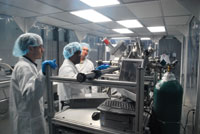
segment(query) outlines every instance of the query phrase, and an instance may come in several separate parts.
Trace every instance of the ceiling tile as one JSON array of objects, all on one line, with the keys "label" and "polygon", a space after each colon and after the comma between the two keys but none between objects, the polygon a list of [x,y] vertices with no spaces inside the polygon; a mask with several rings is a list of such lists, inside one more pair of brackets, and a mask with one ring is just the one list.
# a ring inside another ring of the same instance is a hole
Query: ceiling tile
[{"label": "ceiling tile", "polygon": [[139,33],[138,35],[142,37],[150,37],[154,34],[150,33]]},{"label": "ceiling tile", "polygon": [[135,15],[124,5],[115,5],[117,6],[107,7],[96,8],[97,11],[112,19],[113,20],[117,21],[119,20],[130,19],[134,19],[135,17]]},{"label": "ceiling tile", "polygon": [[175,0],[164,0],[162,1],[161,1],[163,9],[164,16],[168,16],[183,15],[190,15],[190,12],[186,9],[180,4]]},{"label": "ceiling tile", "polygon": [[71,11],[78,10],[86,9],[90,8],[90,7],[83,3],[79,0],[37,0],[45,3],[46,3],[54,7],[56,7],[63,10],[67,11]]},{"label": "ceiling tile", "polygon": [[116,34],[116,32],[111,29],[105,29],[107,30],[103,31],[104,33],[109,34]]},{"label": "ceiling tile", "polygon": [[165,21],[166,25],[183,25],[187,24],[190,17],[188,16],[178,16],[174,17],[165,17]]},{"label": "ceiling tile", "polygon": [[62,12],[64,13],[58,13],[50,15],[49,16],[62,20],[67,21],[65,22],[69,22],[75,24],[80,24],[88,22],[87,20],[81,18],[71,14],[67,12]]},{"label": "ceiling tile", "polygon": [[168,26],[167,24],[166,28],[169,35],[170,33],[172,36],[173,33],[177,35],[177,34],[181,34],[182,33],[178,30],[177,26]]},{"label": "ceiling tile", "polygon": [[111,34],[107,37],[125,37],[125,35],[123,35],[115,33],[116,34]]},{"label": "ceiling tile", "polygon": [[78,31],[86,32],[87,33],[91,31],[90,29],[85,28],[78,25],[66,25],[61,27],[65,28],[70,29]]},{"label": "ceiling tile", "polygon": [[41,17],[37,17],[37,21],[43,23],[56,26],[61,26],[59,27],[67,25],[71,25],[72,24],[62,21],[60,21],[60,20],[45,16]]},{"label": "ceiling tile", "polygon": [[[116,35],[123,36],[137,36],[160,35],[164,35],[167,33],[152,33],[148,31],[145,27],[137,29],[130,29],[136,33],[132,34],[119,34],[111,30],[117,28],[125,28],[115,21],[130,19],[137,19],[145,26],[164,26],[163,18],[167,26],[167,30],[168,34],[176,34],[180,33],[176,26],[184,25],[188,23],[190,13],[181,5],[175,0],[118,0],[123,4],[113,6],[99,7],[94,8],[94,9],[108,17],[114,20],[110,22],[98,23],[92,23],[88,21],[73,15],[68,12],[72,11],[92,8],[87,5],[83,3],[78,0],[0,0],[0,14],[11,15],[9,16],[27,17],[38,16],[37,19],[40,22],[47,24],[65,28],[68,29],[73,29],[79,31],[86,31],[89,33],[102,35],[103,34],[106,36]],[[165,16],[166,17],[162,17],[161,6],[162,4],[162,9]],[[175,27],[168,27],[173,26]]]},{"label": "ceiling tile", "polygon": [[136,33],[122,34],[115,32],[115,34],[109,34],[109,37],[130,37],[137,36],[137,34]]},{"label": "ceiling tile", "polygon": [[168,35],[183,35],[178,31],[168,31]]},{"label": "ceiling tile", "polygon": [[105,34],[101,32],[95,31],[91,31],[87,34],[90,34],[100,36],[105,37]]},{"label": "ceiling tile", "polygon": [[140,22],[146,26],[146,27],[153,26],[163,26],[164,25],[163,21],[161,17],[156,17],[158,18],[144,18],[140,19]]},{"label": "ceiling tile", "polygon": [[154,1],[152,0],[121,0],[124,4],[129,3],[139,2],[150,1]]},{"label": "ceiling tile", "polygon": [[153,33],[153,35],[157,35],[161,36],[166,35],[166,32],[159,32],[157,33]]},{"label": "ceiling tile", "polygon": [[148,30],[145,28],[136,28],[132,30],[137,33],[139,35],[152,35],[152,33]]},{"label": "ceiling tile", "polygon": [[84,26],[82,27],[88,28],[92,30],[96,30],[101,31],[105,30],[106,28],[103,27],[94,23],[89,23],[87,24],[81,24],[78,26]]},{"label": "ceiling tile", "polygon": [[103,26],[110,29],[123,28],[125,28],[123,26],[114,21],[109,22],[99,23],[99,25]]},{"label": "ceiling tile", "polygon": [[3,4],[0,3],[0,13],[3,14],[12,16],[21,17],[29,17],[38,15],[38,14],[28,11],[18,8],[11,6],[10,6]]},{"label": "ceiling tile", "polygon": [[162,16],[161,11],[161,10],[160,6],[159,1],[152,1],[150,2],[143,2],[139,3],[127,4],[126,5],[133,13],[134,14],[139,18],[154,17],[158,17]]},{"label": "ceiling tile", "polygon": [[166,29],[169,31],[170,30],[177,30],[176,26],[177,27],[178,26],[173,25],[175,26],[170,26],[166,25]]},{"label": "ceiling tile", "polygon": [[37,1],[33,0],[0,0],[1,1],[3,2],[1,3],[5,3],[9,5],[15,6],[17,8],[25,9],[29,11],[32,11],[36,13],[46,14],[60,12],[62,11],[58,9],[47,5]]}]

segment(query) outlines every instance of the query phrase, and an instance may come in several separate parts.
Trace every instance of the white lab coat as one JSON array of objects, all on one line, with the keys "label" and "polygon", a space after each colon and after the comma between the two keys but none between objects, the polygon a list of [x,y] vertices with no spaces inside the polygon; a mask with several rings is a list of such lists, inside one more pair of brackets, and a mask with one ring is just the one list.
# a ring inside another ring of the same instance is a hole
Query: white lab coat
[{"label": "white lab coat", "polygon": [[93,69],[94,71],[94,66],[92,62],[88,59],[86,59],[81,63],[76,65],[77,68],[79,72],[84,73],[90,73]]},{"label": "white lab coat", "polygon": [[23,57],[21,57],[18,62],[15,66],[14,71],[13,70],[10,86],[10,102],[9,100],[10,106],[10,116],[13,129],[13,130],[12,134],[44,134],[45,132],[45,123],[44,116],[43,97],[43,92],[45,88],[45,78],[41,71],[40,73],[39,73],[35,65],[27,59]]},{"label": "white lab coat", "polygon": [[[83,73],[87,74],[85,73],[90,73],[93,69],[94,71],[94,65],[89,59],[85,59],[82,63],[78,64],[76,64],[76,66],[79,72]],[[90,93],[91,92],[96,93],[98,89],[97,88],[96,86],[92,86],[91,89],[92,87],[92,91],[90,91],[89,87],[86,87],[82,90],[84,90],[84,93]]]},{"label": "white lab coat", "polygon": [[[63,83],[58,83],[58,88],[59,104],[59,109],[61,109],[61,103],[59,102],[64,101],[71,99],[72,96],[75,95],[82,93],[84,93],[84,91],[82,89],[82,88],[86,87],[80,84]],[[74,78],[76,79],[77,74],[79,73],[77,69],[73,63],[68,59],[65,59],[59,70],[59,74],[57,74],[61,77]]]}]

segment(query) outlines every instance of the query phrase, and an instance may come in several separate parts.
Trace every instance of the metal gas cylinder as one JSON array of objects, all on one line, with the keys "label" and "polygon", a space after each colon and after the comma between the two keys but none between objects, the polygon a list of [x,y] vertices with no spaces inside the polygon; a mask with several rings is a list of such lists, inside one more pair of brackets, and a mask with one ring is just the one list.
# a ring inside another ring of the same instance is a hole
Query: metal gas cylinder
[{"label": "metal gas cylinder", "polygon": [[155,114],[155,119],[156,117],[157,124],[154,124],[159,126],[159,134],[179,134],[180,132],[180,124],[182,107],[182,103],[183,89],[182,87],[176,79],[173,73],[171,72],[166,72],[163,76],[161,80],[157,83],[154,89],[154,97],[153,110],[153,114]]}]

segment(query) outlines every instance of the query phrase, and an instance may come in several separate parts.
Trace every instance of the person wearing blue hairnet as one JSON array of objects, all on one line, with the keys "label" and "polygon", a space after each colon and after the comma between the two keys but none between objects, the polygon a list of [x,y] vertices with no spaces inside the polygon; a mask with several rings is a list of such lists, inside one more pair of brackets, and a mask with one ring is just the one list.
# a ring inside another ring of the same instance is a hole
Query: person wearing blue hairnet
[{"label": "person wearing blue hairnet", "polygon": [[[80,43],[80,44],[82,48],[81,56],[81,60],[79,64],[76,64],[76,66],[79,72],[87,74],[85,73],[90,73],[93,69],[94,71],[94,64],[87,58],[88,56],[89,51],[90,53],[90,45],[86,43]],[[84,90],[85,93],[96,92],[97,92],[97,88],[93,86],[92,90],[91,91],[89,87],[86,87]]]},{"label": "person wearing blue hairnet", "polygon": [[[80,63],[81,51],[81,47],[79,43],[77,42],[73,42],[68,44],[63,48],[63,55],[65,59],[59,70],[59,76],[61,77],[76,78],[76,77],[79,72],[76,67],[75,65],[79,63]],[[71,99],[73,95],[78,95],[76,94],[84,93],[81,89],[85,87],[85,86],[80,85],[76,84],[63,83],[59,83],[58,86],[59,105],[59,110],[62,110],[63,105],[63,101],[64,102],[68,103],[70,99]]]},{"label": "person wearing blue hairnet", "polygon": [[42,71],[37,71],[37,64],[35,63],[36,59],[41,59],[44,52],[43,44],[43,40],[39,35],[32,33],[26,33],[19,36],[15,42],[13,50],[13,54],[15,57],[19,57],[19,61],[16,64],[12,73],[10,85],[10,99],[9,101],[10,115],[13,131],[12,129],[12,134],[46,134],[45,124],[46,125],[44,117],[43,97],[43,93],[45,89],[45,67],[48,63],[54,70],[57,66],[54,60],[44,61],[42,65]]}]

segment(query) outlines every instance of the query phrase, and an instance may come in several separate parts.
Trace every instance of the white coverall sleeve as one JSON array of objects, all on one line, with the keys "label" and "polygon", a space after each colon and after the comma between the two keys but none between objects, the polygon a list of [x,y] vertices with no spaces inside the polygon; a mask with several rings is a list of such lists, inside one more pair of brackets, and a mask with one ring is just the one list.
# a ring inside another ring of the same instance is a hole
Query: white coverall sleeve
[{"label": "white coverall sleeve", "polygon": [[32,101],[30,100],[35,100],[36,98],[36,100],[40,99],[43,95],[43,93],[45,86],[45,76],[40,72],[36,74],[31,71],[30,68],[25,66],[25,67],[19,69],[17,73],[16,71],[17,74],[19,86],[19,89],[24,99],[28,100]]},{"label": "white coverall sleeve", "polygon": [[[65,69],[61,70],[59,74],[59,76],[70,78],[72,78],[76,79],[77,74],[78,73],[74,72],[73,68],[69,67],[65,67]],[[75,89],[79,90],[85,87],[88,87],[86,85],[80,84],[63,83],[65,88],[67,89],[68,88],[72,88],[70,89],[77,90]]]}]

